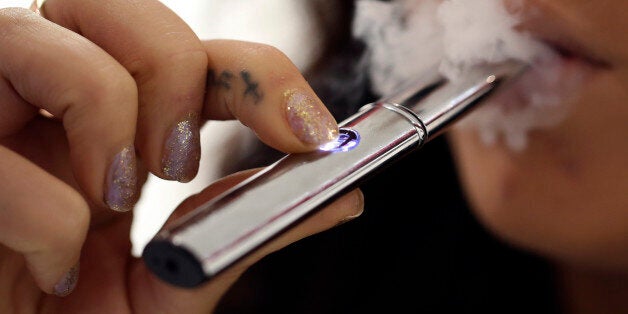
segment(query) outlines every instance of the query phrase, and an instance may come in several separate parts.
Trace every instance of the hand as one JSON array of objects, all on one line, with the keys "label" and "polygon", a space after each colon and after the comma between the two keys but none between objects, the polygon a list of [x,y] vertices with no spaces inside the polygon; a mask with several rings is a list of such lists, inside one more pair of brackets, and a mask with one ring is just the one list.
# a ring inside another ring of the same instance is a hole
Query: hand
[{"label": "hand", "polygon": [[[68,313],[94,311],[110,313],[208,312],[243,270],[263,256],[300,238],[329,228],[348,217],[354,217],[362,211],[362,198],[359,190],[349,193],[199,290],[184,290],[166,285],[148,272],[143,263],[130,255],[129,231],[133,215],[124,212],[133,207],[148,171],[164,179],[187,182],[197,174],[200,148],[199,129],[205,119],[238,119],[253,130],[266,144],[285,152],[309,151],[337,135],[337,124],[288,58],[274,48],[258,44],[233,41],[200,41],[185,23],[157,0],[48,0],[43,7],[44,18],[28,10],[12,8],[0,10],[0,139],[0,176],[4,181],[0,193],[0,312],[39,311]],[[240,173],[222,180],[181,204],[179,211],[210,198],[250,174]],[[41,109],[53,116],[43,115]]]}]

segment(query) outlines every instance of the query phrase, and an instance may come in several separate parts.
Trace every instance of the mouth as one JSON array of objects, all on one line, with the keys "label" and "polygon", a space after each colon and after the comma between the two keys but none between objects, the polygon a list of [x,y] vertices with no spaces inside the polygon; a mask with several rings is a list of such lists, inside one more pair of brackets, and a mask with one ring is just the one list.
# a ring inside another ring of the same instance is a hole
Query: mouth
[{"label": "mouth", "polygon": [[494,97],[494,102],[499,104],[500,111],[506,116],[515,116],[529,114],[534,111],[538,120],[540,116],[556,109],[562,112],[567,105],[577,101],[582,90],[600,73],[610,67],[608,64],[572,48],[551,41],[543,40],[542,42],[548,50],[540,54],[531,62],[528,70],[508,88]]},{"label": "mouth", "polygon": [[[522,107],[531,106],[537,108],[544,108],[555,107],[572,102],[578,99],[584,88],[602,73],[612,70],[612,64],[596,52],[595,46],[588,40],[593,34],[583,32],[581,23],[556,8],[544,7],[535,7],[523,12],[518,30],[527,34],[547,48],[547,53],[542,53],[533,61],[529,70],[513,86],[509,94],[511,107]],[[517,101],[512,102],[515,92]]]},{"label": "mouth", "polygon": [[612,67],[610,63],[597,56],[589,52],[582,46],[566,40],[540,38],[539,40],[546,46],[556,53],[556,54],[563,62],[580,64],[580,66],[586,67],[592,70],[600,70],[609,69]]},{"label": "mouth", "polygon": [[586,26],[582,24],[582,19],[571,14],[550,3],[543,2],[542,4],[537,1],[530,1],[536,3],[533,5],[529,5],[520,12],[521,23],[517,28],[521,31],[525,32],[554,51],[563,61],[568,62],[580,63],[584,66],[598,70],[610,69],[613,66],[605,58],[596,51],[593,41],[588,39],[595,37]]},{"label": "mouth", "polygon": [[555,17],[547,16],[534,22],[524,21],[520,30],[530,36],[545,48],[531,63],[529,69],[509,87],[497,93],[487,105],[472,114],[466,125],[475,125],[479,131],[480,137],[484,143],[494,143],[501,135],[509,148],[515,151],[521,151],[526,147],[530,131],[551,129],[561,123],[568,115],[573,104],[580,100],[583,92],[591,82],[597,79],[599,75],[611,69],[612,65],[587,46],[581,36],[573,36],[575,28]]}]

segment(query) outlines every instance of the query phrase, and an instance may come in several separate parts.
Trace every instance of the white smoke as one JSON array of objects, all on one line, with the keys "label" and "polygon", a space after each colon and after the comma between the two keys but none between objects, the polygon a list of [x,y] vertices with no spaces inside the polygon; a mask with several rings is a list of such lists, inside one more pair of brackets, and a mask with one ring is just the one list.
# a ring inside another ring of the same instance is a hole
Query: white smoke
[{"label": "white smoke", "polygon": [[574,73],[568,80],[556,78],[563,62],[552,50],[529,35],[515,29],[520,20],[513,1],[508,11],[501,0],[395,0],[388,2],[362,0],[357,2],[353,31],[355,37],[364,41],[368,48],[369,72],[374,91],[382,96],[392,93],[399,85],[437,66],[443,75],[454,81],[466,68],[483,63],[490,63],[513,59],[527,62],[533,65],[532,70],[522,78],[513,91],[497,96],[459,123],[458,127],[472,127],[477,129],[484,143],[493,144],[501,137],[511,149],[519,151],[526,147],[528,133],[533,130],[550,127],[562,121],[568,111],[564,101],[567,92],[582,82],[582,77]]}]

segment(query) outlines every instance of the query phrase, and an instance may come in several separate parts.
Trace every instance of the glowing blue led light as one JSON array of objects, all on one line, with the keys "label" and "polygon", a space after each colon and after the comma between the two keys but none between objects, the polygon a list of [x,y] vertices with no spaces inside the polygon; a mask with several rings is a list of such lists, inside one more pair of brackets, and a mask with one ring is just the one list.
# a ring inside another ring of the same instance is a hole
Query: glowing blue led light
[{"label": "glowing blue led light", "polygon": [[359,144],[360,140],[360,136],[356,131],[351,129],[341,128],[339,131],[339,135],[336,139],[321,146],[319,149],[323,151],[334,152],[343,152],[348,151],[354,148]]}]

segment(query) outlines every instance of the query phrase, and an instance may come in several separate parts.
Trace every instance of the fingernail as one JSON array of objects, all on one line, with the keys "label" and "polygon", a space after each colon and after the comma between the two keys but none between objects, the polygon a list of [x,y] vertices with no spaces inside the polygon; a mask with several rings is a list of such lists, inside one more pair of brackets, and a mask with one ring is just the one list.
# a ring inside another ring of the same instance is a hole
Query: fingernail
[{"label": "fingernail", "polygon": [[105,203],[113,210],[122,212],[131,210],[137,200],[137,167],[134,146],[127,146],[115,156],[107,175],[106,182]]},{"label": "fingernail", "polygon": [[191,114],[184,120],[177,123],[173,128],[165,143],[163,159],[162,158],[163,173],[167,179],[176,180],[180,182],[189,182],[196,176],[199,167],[200,153],[200,134],[198,117]]},{"label": "fingernail", "polygon": [[303,143],[320,145],[328,142],[334,139],[338,136],[338,127],[336,121],[330,113],[322,108],[320,103],[311,96],[296,89],[291,89],[284,93],[286,104],[287,119],[293,132]]},{"label": "fingernail", "polygon": [[363,214],[364,208],[364,196],[362,192],[358,190],[355,200],[356,201],[355,206],[358,211],[355,213],[351,215],[347,216],[338,222],[337,225],[338,226],[353,220],[359,217]]},{"label": "fingernail", "polygon": [[54,294],[58,296],[63,297],[69,295],[74,289],[78,281],[79,271],[79,265],[78,263],[70,269],[61,279],[54,287]]},{"label": "fingernail", "polygon": [[336,226],[338,226],[342,225],[359,217],[362,213],[360,212],[359,214],[348,216],[339,221]]}]

